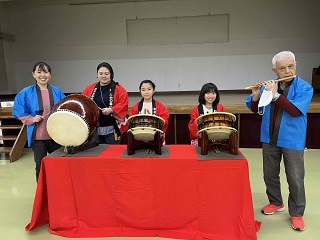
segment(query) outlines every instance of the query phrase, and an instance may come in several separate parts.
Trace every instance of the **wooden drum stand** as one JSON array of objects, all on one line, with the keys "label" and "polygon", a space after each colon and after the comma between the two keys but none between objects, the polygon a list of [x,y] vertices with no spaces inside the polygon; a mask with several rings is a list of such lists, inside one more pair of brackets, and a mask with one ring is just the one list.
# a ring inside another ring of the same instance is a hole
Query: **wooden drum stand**
[{"label": "wooden drum stand", "polygon": [[147,141],[135,140],[134,137],[133,133],[130,131],[128,131],[127,134],[127,153],[128,155],[132,155],[135,154],[135,151],[141,149],[149,149],[154,150],[156,154],[161,155],[162,153],[162,151],[161,146],[162,148],[162,143],[161,132],[157,131],[155,132],[153,141]]},{"label": "wooden drum stand", "polygon": [[238,155],[239,146],[238,145],[238,134],[237,130],[232,130],[230,134],[228,139],[220,140],[210,140],[206,131],[201,131],[201,133],[199,133],[198,140],[198,146],[202,148],[200,154],[203,155],[207,155],[208,151],[220,148],[226,150],[228,150],[230,154],[237,155]]},{"label": "wooden drum stand", "polygon": [[206,155],[209,150],[216,150],[216,152],[219,152],[218,147],[225,150],[228,150],[230,154],[237,155],[239,150],[238,143],[238,132],[233,126],[235,122],[236,118],[233,114],[226,112],[215,112],[199,116],[196,120],[199,129],[198,133],[198,146],[201,147],[201,155]]},{"label": "wooden drum stand", "polygon": [[164,120],[160,117],[155,115],[145,114],[138,114],[128,118],[129,129],[127,132],[127,155],[133,155],[136,150],[147,148],[146,149],[154,150],[156,154],[161,155],[162,153],[162,137],[164,133],[162,130],[164,124]]}]

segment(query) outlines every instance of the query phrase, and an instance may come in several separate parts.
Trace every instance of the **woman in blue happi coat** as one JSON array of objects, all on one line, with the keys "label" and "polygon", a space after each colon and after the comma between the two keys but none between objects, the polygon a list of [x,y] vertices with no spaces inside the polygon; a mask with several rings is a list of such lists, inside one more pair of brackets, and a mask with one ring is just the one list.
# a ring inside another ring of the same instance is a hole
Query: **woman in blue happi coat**
[{"label": "woman in blue happi coat", "polygon": [[38,180],[42,158],[59,148],[61,146],[53,141],[49,135],[46,126],[47,120],[53,106],[59,101],[65,97],[64,93],[57,87],[48,84],[51,78],[51,68],[46,62],[38,62],[33,66],[32,75],[35,79],[36,83],[21,90],[15,97],[13,109],[13,115],[27,125],[27,132],[28,146],[31,147],[34,153],[34,158],[36,165],[36,182]]}]

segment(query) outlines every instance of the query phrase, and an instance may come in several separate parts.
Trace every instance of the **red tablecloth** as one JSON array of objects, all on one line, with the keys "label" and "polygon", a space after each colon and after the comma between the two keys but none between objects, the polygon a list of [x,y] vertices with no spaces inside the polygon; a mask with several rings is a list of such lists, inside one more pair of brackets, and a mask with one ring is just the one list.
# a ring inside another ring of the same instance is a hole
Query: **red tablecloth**
[{"label": "red tablecloth", "polygon": [[249,181],[248,164],[245,157],[241,160],[197,160],[197,155],[194,147],[189,145],[169,145],[169,158],[121,158],[126,149],[126,145],[110,145],[100,155],[93,157],[47,157],[42,160],[41,172],[35,196],[31,221],[26,227],[26,232],[38,226],[49,223],[49,233],[67,237],[109,237],[114,236],[137,237],[151,237],[155,236],[182,239],[247,240],[257,239],[256,232],[260,225],[254,219],[251,190]]}]

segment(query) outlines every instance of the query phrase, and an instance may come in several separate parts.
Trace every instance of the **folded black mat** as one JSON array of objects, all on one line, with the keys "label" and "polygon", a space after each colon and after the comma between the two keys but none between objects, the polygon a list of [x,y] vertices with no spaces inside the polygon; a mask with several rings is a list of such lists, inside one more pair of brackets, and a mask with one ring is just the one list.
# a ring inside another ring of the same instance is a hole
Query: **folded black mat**
[{"label": "folded black mat", "polygon": [[162,149],[162,154],[160,155],[157,154],[153,151],[150,152],[152,153],[147,153],[149,152],[148,150],[150,149],[140,149],[135,151],[135,154],[131,155],[128,155],[126,149],[125,151],[121,157],[122,158],[169,158],[169,147],[167,146],[162,146],[161,151]]},{"label": "folded black mat", "polygon": [[65,152],[64,151],[64,147],[62,147],[53,152],[46,157],[62,157],[60,156],[71,157],[88,156],[97,156],[101,154],[109,145],[110,144],[101,144],[97,146],[96,147],[90,148],[80,152],[73,154],[68,154]]},{"label": "folded black mat", "polygon": [[229,153],[228,151],[222,149],[218,149],[220,150],[220,153],[215,153],[214,150],[210,150],[207,155],[201,155],[201,148],[197,146],[193,146],[197,149],[196,150],[198,160],[235,160],[243,160],[245,159],[243,155],[239,151],[238,155],[234,155]]}]

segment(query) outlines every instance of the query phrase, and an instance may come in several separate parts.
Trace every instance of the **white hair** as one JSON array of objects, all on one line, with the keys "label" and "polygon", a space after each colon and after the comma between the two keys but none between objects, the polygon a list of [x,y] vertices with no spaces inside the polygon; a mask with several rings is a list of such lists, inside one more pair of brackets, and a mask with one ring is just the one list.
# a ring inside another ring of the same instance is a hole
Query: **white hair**
[{"label": "white hair", "polygon": [[277,67],[277,63],[278,61],[282,61],[287,59],[291,59],[290,58],[294,60],[295,62],[295,55],[290,51],[283,51],[281,52],[280,52],[273,57],[272,62],[272,66],[275,70]]}]

